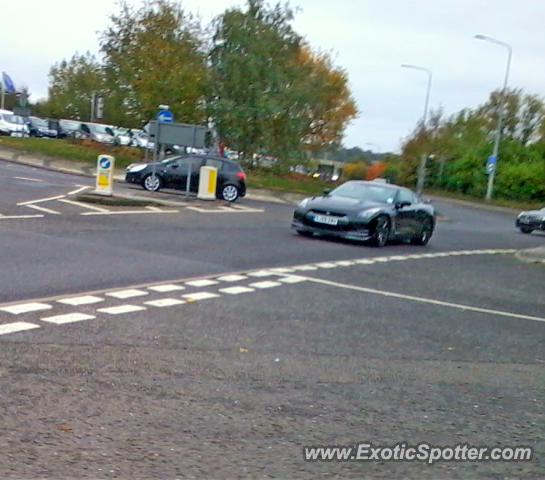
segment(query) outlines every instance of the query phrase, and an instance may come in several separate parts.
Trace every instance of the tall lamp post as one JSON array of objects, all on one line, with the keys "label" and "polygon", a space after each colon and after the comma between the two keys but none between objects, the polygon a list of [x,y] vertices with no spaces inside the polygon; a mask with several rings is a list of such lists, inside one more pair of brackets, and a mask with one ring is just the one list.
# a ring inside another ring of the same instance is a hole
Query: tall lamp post
[{"label": "tall lamp post", "polygon": [[492,199],[495,177],[496,165],[498,157],[505,106],[504,104],[510,69],[512,54],[512,47],[508,44],[499,40],[483,35],[479,34],[474,37],[475,39],[487,41],[506,48],[508,52],[506,69],[500,102],[498,106],[498,120],[496,130],[491,163],[492,167],[488,172],[488,182],[486,195],[485,199],[488,201]]},{"label": "tall lamp post", "polygon": [[[401,67],[406,68],[422,71],[426,73],[428,77],[427,87],[422,122],[422,127],[425,128],[427,120],[428,111],[430,94],[431,90],[432,74],[431,70],[427,68],[421,66],[409,64],[402,64]],[[417,184],[416,188],[418,194],[422,194],[425,185],[426,169],[427,154],[423,153],[421,157],[420,163],[418,171]]]}]

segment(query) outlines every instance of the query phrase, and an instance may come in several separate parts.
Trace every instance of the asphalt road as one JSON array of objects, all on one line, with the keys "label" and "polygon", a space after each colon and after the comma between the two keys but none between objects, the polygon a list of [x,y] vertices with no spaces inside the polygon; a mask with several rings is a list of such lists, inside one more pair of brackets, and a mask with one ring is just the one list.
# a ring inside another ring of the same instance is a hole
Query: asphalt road
[{"label": "asphalt road", "polygon": [[[116,214],[97,212],[73,203],[69,193],[90,184],[90,180],[0,162],[0,176],[11,179],[0,193],[0,303],[0,332],[23,327],[29,330],[0,335],[0,409],[4,412],[0,442],[0,477],[7,478],[543,478],[545,474],[545,267],[521,263],[512,256],[515,250],[544,244],[545,236],[518,234],[509,215],[436,203],[442,219],[429,246],[390,245],[384,249],[299,237],[288,230],[292,207],[243,200],[238,211],[224,210],[221,204],[192,203],[171,213],[118,209]],[[349,445],[367,441],[377,444],[430,442],[437,445],[532,446],[535,455],[531,462],[441,462],[431,466],[420,463],[352,462],[304,462],[301,449],[310,445]],[[32,204],[57,212],[49,213],[18,204],[58,196],[62,198]]]}]

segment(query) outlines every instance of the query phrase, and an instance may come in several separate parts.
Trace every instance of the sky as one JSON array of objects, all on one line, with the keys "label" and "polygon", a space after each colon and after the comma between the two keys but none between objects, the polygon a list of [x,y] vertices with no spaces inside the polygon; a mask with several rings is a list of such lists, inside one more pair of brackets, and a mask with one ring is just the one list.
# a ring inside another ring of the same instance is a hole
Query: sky
[{"label": "sky", "polygon": [[[474,107],[485,101],[491,90],[501,87],[506,68],[507,51],[500,46],[474,39],[474,35],[481,33],[508,43],[514,48],[509,85],[545,97],[545,35],[542,28],[545,15],[545,0],[290,0],[290,5],[298,9],[294,23],[295,29],[316,49],[329,52],[337,65],[347,71],[351,88],[360,113],[346,130],[344,144],[348,147],[357,146],[375,151],[399,151],[402,142],[411,132],[423,114],[427,78],[425,73],[399,67],[404,63],[426,67],[433,71],[430,105],[432,109],[442,108],[447,115],[466,107]],[[98,52],[99,33],[107,27],[109,15],[119,10],[116,0],[27,0],[23,2],[0,1],[3,21],[0,30],[0,70],[8,73],[17,85],[28,85],[33,101],[47,96],[48,72],[53,64],[78,52]],[[229,7],[245,4],[242,0],[182,0],[183,9],[199,15],[205,24]],[[141,0],[128,0],[130,4],[140,5]]]}]

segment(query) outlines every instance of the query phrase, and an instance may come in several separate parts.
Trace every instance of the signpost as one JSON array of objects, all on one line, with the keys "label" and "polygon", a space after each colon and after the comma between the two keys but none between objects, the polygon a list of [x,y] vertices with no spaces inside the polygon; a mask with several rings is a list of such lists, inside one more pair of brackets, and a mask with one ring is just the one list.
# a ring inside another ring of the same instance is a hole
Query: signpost
[{"label": "signpost", "polygon": [[113,192],[113,177],[115,158],[111,156],[107,155],[99,155],[97,160],[96,193],[102,195],[108,196],[112,196]]}]

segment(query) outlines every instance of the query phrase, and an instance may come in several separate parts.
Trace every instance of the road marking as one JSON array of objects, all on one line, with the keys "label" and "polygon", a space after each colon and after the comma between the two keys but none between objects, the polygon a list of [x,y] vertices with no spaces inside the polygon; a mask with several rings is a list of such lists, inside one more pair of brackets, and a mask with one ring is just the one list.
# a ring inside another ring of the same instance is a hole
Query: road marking
[{"label": "road marking", "polygon": [[336,264],[338,266],[344,266],[342,267],[354,265],[354,261],[342,260],[344,261],[337,261]]},{"label": "road marking", "polygon": [[108,212],[110,211],[106,209],[101,207],[98,207],[81,202],[77,201],[69,200],[65,198],[61,198],[63,199],[59,199],[59,201],[65,203],[80,207],[81,208],[89,209],[94,211],[104,213],[104,212]]},{"label": "road marking", "polygon": [[337,265],[335,263],[329,262],[323,262],[321,263],[317,263],[315,264],[317,267],[326,269],[335,268]]},{"label": "road marking", "polygon": [[112,211],[106,210],[102,212],[84,212],[79,215],[87,216],[110,215],[119,215],[140,214],[157,214],[178,213],[180,210],[162,210],[158,211],[144,210],[134,210]]},{"label": "road marking", "polygon": [[536,321],[545,322],[545,318],[526,315],[510,312],[484,308],[461,304],[403,294],[364,287],[336,282],[310,277],[304,277],[309,281],[320,284],[378,295],[406,300],[458,309],[464,311],[469,311],[507,317]]},{"label": "road marking", "polygon": [[57,196],[45,198],[34,200],[23,202],[17,203],[17,206],[24,206],[33,204],[37,203],[41,203],[49,201],[64,199],[67,195],[61,195]]},{"label": "road marking", "polygon": [[291,275],[280,278],[279,277],[279,281],[283,283],[290,284],[300,283],[301,282],[306,281],[306,278],[304,277],[299,276],[295,275]]},{"label": "road marking", "polygon": [[239,286],[234,286],[236,287],[232,287],[224,288],[219,290],[220,292],[229,294],[233,295],[237,295],[243,293],[247,293],[256,291],[252,288],[245,287]]},{"label": "road marking", "polygon": [[93,188],[89,186],[81,186],[81,187],[75,190],[68,192],[67,196],[68,195],[75,195],[87,189]]},{"label": "road marking", "polygon": [[220,295],[214,293],[204,292],[197,292],[195,293],[183,295],[184,298],[186,298],[191,301],[196,301],[210,299],[220,297]]},{"label": "road marking", "polygon": [[27,208],[31,208],[36,210],[51,214],[61,214],[58,211],[36,205],[31,204],[26,206]]},{"label": "road marking", "polygon": [[139,311],[146,310],[146,307],[134,305],[125,304],[119,306],[97,309],[97,312],[107,313],[108,314],[115,315],[135,312]]},{"label": "road marking", "polygon": [[186,288],[184,287],[179,285],[171,284],[164,284],[162,285],[157,285],[149,287],[147,288],[150,290],[161,293],[165,293],[170,292],[183,290]]},{"label": "road marking", "polygon": [[243,275],[224,275],[226,276],[217,277],[217,279],[223,282],[235,282],[247,279],[247,277]]},{"label": "road marking", "polygon": [[282,285],[281,284],[281,283],[273,281],[261,281],[263,282],[258,282],[250,284],[250,287],[252,287],[260,289],[265,289],[274,287]]},{"label": "road marking", "polygon": [[359,259],[355,261],[357,262],[355,263],[360,264],[367,265],[374,264],[375,262],[375,261],[371,259]]},{"label": "road marking", "polygon": [[151,211],[159,212],[163,211],[159,208],[154,206],[146,206],[145,208]]},{"label": "road marking", "polygon": [[26,303],[13,305],[1,308],[0,310],[13,314],[18,315],[18,314],[27,313],[44,310],[48,310],[52,308],[52,306],[44,303],[33,302],[29,303]]},{"label": "road marking", "polygon": [[280,273],[291,273],[295,271],[293,268],[289,268],[281,267],[279,268],[271,268],[270,270],[271,272]]},{"label": "road marking", "polygon": [[250,276],[255,277],[266,277],[270,276],[275,275],[275,273],[269,270],[260,270],[256,271],[250,272],[246,275]]},{"label": "road marking", "polygon": [[86,295],[85,296],[73,297],[65,298],[57,300],[57,302],[69,305],[75,306],[92,304],[97,303],[104,301],[104,299],[96,296]]},{"label": "road marking", "polygon": [[171,298],[165,298],[167,299],[162,299],[145,302],[143,304],[161,308],[184,304],[186,303],[185,301],[177,299]]},{"label": "road marking", "polygon": [[123,290],[112,292],[106,293],[106,295],[114,297],[120,299],[124,299],[148,295],[148,292],[144,291],[145,290],[131,289],[126,289],[128,290]]},{"label": "road marking", "polygon": [[318,269],[318,267],[311,265],[299,265],[301,266],[297,266],[293,267],[294,270],[299,271],[314,271]]},{"label": "road marking", "polygon": [[40,328],[39,325],[34,324],[26,322],[15,322],[1,325],[0,326],[0,335],[2,335],[19,332],[33,329]]},{"label": "road marking", "polygon": [[16,179],[28,181],[35,182],[43,182],[43,180],[39,179],[25,177],[21,177],[15,176],[17,177],[13,177]]},{"label": "road marking", "polygon": [[0,220],[17,219],[21,219],[38,218],[42,218],[45,216],[40,214],[36,214],[34,215],[0,215]]},{"label": "road marking", "polygon": [[203,279],[199,279],[201,280],[196,280],[185,282],[186,285],[197,287],[205,287],[218,284],[219,282],[215,280]]},{"label": "road marking", "polygon": [[81,313],[68,313],[70,314],[65,314],[41,318],[42,321],[52,323],[59,325],[93,319],[96,318],[94,315],[90,315]]}]

